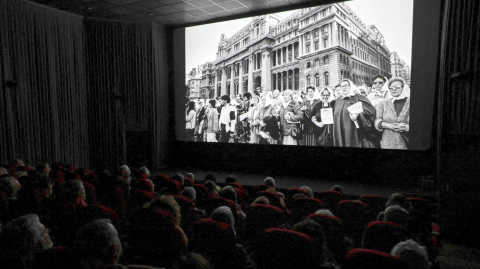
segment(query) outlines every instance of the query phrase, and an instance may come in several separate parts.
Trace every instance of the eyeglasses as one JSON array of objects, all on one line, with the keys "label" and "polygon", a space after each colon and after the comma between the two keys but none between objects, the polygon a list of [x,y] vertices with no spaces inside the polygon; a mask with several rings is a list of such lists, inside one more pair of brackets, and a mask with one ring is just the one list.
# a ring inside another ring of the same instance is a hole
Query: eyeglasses
[{"label": "eyeglasses", "polygon": [[323,95],[323,94],[320,96],[325,97],[329,97],[330,95],[329,94]]},{"label": "eyeglasses", "polygon": [[388,88],[391,90],[399,90],[403,88],[403,86],[392,86]]},{"label": "eyeglasses", "polygon": [[377,82],[373,82],[373,84],[384,84],[384,82],[382,81],[375,81]]}]

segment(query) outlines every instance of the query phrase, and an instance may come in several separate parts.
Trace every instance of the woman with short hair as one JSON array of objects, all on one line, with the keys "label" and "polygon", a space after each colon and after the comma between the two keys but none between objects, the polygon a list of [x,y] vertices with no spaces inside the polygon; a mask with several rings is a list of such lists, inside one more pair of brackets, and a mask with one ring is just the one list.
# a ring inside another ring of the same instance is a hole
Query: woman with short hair
[{"label": "woman with short hair", "polygon": [[301,109],[303,113],[303,124],[304,135],[303,139],[304,145],[309,146],[315,146],[316,142],[314,132],[314,125],[311,120],[313,107],[319,103],[320,103],[320,96],[313,86],[307,86],[307,92],[305,100],[302,105]]},{"label": "woman with short hair", "polygon": [[189,101],[188,103],[188,107],[186,111],[186,140],[189,141],[194,141],[194,134],[196,123],[196,119],[195,102],[193,101]]},{"label": "woman with short hair", "polygon": [[207,129],[205,130],[206,136],[206,142],[218,142],[216,138],[216,134],[220,131],[219,128],[218,120],[219,116],[218,111],[216,108],[216,100],[212,99],[210,101],[209,99],[208,109],[207,107],[206,113]]}]

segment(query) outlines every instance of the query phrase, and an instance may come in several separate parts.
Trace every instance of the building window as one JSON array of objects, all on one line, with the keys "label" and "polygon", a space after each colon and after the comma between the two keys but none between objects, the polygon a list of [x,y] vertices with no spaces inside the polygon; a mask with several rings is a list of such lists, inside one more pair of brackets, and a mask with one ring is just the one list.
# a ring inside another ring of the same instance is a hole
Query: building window
[{"label": "building window", "polygon": [[326,87],[328,84],[329,86],[329,72],[325,72],[324,75],[324,79]]},{"label": "building window", "polygon": [[319,36],[319,32],[320,31],[316,30],[314,32],[314,37],[318,37]]},{"label": "building window", "polygon": [[288,72],[288,89],[292,89],[292,81],[293,83],[292,77],[292,73],[293,71],[291,70],[286,72]]},{"label": "building window", "polygon": [[323,64],[325,65],[329,63],[329,59],[328,55],[324,55],[326,56],[323,56]]},{"label": "building window", "polygon": [[295,43],[294,46],[294,56],[296,60],[298,57],[298,43]]},{"label": "building window", "polygon": [[289,45],[288,50],[288,59],[290,63],[292,60],[292,47],[293,46]]},{"label": "building window", "polygon": [[283,59],[283,63],[286,63],[286,55],[287,53],[286,52],[287,48],[285,47],[283,48],[282,49]]},{"label": "building window", "polygon": [[327,47],[328,39],[329,38],[324,38],[323,41],[323,45],[325,49]]},{"label": "building window", "polygon": [[320,85],[320,77],[318,73],[315,75],[315,86],[319,87]]},{"label": "building window", "polygon": [[317,41],[315,41],[315,50],[319,50],[319,42]]},{"label": "building window", "polygon": [[294,86],[295,90],[298,90],[299,88],[299,69],[295,69],[294,72],[294,81],[295,79]]},{"label": "building window", "polygon": [[[311,68],[311,62],[307,62],[306,67],[307,69]],[[193,84],[193,83],[192,82],[192,84]]]},{"label": "building window", "polygon": [[310,84],[311,80],[311,76],[309,74],[306,79],[307,85],[308,86],[312,85]]},{"label": "building window", "polygon": [[308,42],[306,45],[306,53],[310,53],[310,45]]},{"label": "building window", "polygon": [[281,51],[282,53],[281,49],[279,50],[277,50],[278,55],[277,59],[278,57],[278,65],[282,64],[281,63]]},{"label": "building window", "polygon": [[285,90],[287,85],[287,77],[286,72],[284,72],[282,73],[283,81],[283,90]]},{"label": "building window", "polygon": [[315,67],[319,67],[320,66],[320,62],[318,58],[316,59],[315,60]]}]

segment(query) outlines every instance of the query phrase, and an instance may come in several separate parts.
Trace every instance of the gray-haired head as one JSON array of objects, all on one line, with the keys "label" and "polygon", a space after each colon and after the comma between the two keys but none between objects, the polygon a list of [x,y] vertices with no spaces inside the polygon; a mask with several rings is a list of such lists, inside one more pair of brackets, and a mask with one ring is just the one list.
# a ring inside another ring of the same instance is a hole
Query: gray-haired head
[{"label": "gray-haired head", "polygon": [[236,203],[237,203],[237,193],[233,187],[231,186],[227,186],[223,188],[222,188],[219,193],[219,196],[230,200]]},{"label": "gray-haired head", "polygon": [[314,198],[314,194],[311,188],[307,186],[301,186],[300,189],[307,191],[309,193],[309,197],[312,198]]},{"label": "gray-haired head", "polygon": [[182,195],[192,200],[192,202],[195,202],[196,198],[196,192],[194,188],[192,187],[186,187],[182,190],[181,195]]},{"label": "gray-haired head", "polygon": [[271,187],[275,188],[275,181],[272,177],[268,177],[264,179],[264,184],[267,185],[271,186]]},{"label": "gray-haired head", "polygon": [[233,213],[229,207],[225,206],[220,206],[222,207],[219,207],[213,211],[210,217],[213,220],[225,223],[230,225],[234,231],[235,233],[235,222],[234,218]]}]

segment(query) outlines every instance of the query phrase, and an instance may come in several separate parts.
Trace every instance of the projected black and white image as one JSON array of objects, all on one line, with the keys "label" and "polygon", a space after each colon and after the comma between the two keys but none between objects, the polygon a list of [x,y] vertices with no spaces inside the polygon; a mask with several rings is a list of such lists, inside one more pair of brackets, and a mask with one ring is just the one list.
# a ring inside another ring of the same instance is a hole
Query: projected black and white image
[{"label": "projected black and white image", "polygon": [[272,14],[186,28],[185,32],[186,48],[186,93],[185,112],[186,140],[199,142],[265,144],[283,145],[409,149],[410,93],[410,75],[412,40],[413,0],[355,0]]}]

